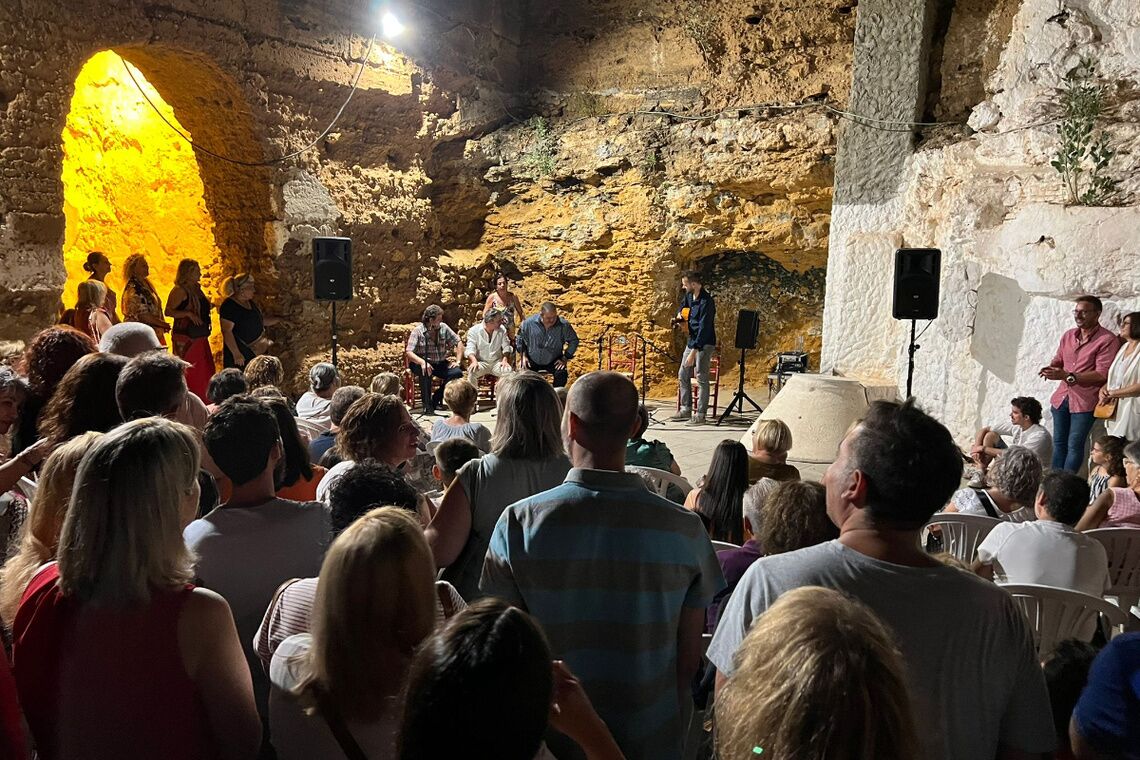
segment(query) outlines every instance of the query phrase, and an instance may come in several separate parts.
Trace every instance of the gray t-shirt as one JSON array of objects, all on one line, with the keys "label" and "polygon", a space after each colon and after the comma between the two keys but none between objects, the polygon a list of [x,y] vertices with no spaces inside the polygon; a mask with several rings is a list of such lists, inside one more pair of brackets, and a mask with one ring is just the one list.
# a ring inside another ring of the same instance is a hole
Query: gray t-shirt
[{"label": "gray t-shirt", "polygon": [[431,441],[444,441],[455,438],[465,438],[475,444],[485,454],[490,451],[491,432],[483,423],[471,422],[459,426],[448,424],[445,419],[441,418],[436,420],[432,427],[431,434]]},{"label": "gray t-shirt", "polygon": [[1055,744],[1049,699],[1025,616],[1006,591],[972,574],[948,566],[916,568],[879,561],[847,547],[837,540],[793,552],[759,559],[749,569],[728,601],[707,654],[710,661],[726,676],[734,671],[733,657],[751,625],[784,592],[807,585],[837,589],[869,606],[894,633],[907,666],[924,759],[935,760],[976,760],[995,757],[999,744],[1030,753],[1052,752]]},{"label": "gray t-shirt", "polygon": [[467,541],[456,560],[443,572],[442,579],[450,582],[469,603],[485,595],[479,591],[479,582],[490,538],[499,517],[509,505],[560,485],[571,468],[570,462],[564,454],[545,460],[499,458],[496,454],[488,454],[479,459],[470,461],[461,468],[452,487],[462,487],[466,493],[472,509],[472,525]]}]

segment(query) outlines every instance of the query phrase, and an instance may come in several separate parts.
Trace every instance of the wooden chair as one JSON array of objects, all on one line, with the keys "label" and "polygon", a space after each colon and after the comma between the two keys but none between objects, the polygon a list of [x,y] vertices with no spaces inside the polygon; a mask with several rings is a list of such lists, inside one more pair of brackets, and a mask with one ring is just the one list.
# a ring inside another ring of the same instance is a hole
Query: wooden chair
[{"label": "wooden chair", "polygon": [[[418,405],[423,405],[423,399],[421,399],[420,378],[411,371],[409,361],[405,355],[404,362],[403,378],[404,388],[404,400],[409,409],[413,409]],[[439,386],[443,384],[443,379],[434,375],[432,375],[431,384],[432,393],[434,393]]]},{"label": "wooden chair", "polygon": [[639,360],[639,354],[634,340],[626,336],[618,336],[610,335],[608,339],[607,356],[607,369],[624,375],[633,381],[637,372],[637,364]]},{"label": "wooden chair", "polygon": [[487,374],[479,378],[477,386],[477,408],[482,408],[482,403],[485,402],[491,407],[495,407],[495,389],[498,379],[494,374]]},{"label": "wooden chair", "polygon": [[1097,615],[1104,615],[1111,627],[1124,626],[1126,615],[1117,606],[1101,598],[1076,591],[1037,584],[998,584],[1013,596],[1028,618],[1039,657],[1051,653],[1059,642],[1069,638],[1076,638],[1089,641],[1095,631]]},{"label": "wooden chair", "polygon": [[944,550],[968,566],[975,560],[978,546],[988,533],[1003,521],[985,516],[955,513],[937,513],[928,521],[920,534],[920,541],[924,546],[931,527],[938,527],[942,539]]},{"label": "wooden chair", "polygon": [[[717,347],[710,359],[709,380],[709,416],[716,417],[718,413],[720,380],[719,369],[719,347]],[[691,392],[691,408],[696,410],[698,406],[700,387],[699,379],[695,376],[690,380]],[[680,389],[678,389],[677,404],[676,410],[680,410],[681,404]]]},{"label": "wooden chair", "polygon": [[1104,528],[1086,531],[1085,535],[1100,541],[1106,550],[1111,587],[1105,592],[1105,596],[1111,598],[1128,617],[1126,630],[1134,630],[1140,627],[1140,620],[1131,610],[1140,603],[1140,530],[1133,528]]}]

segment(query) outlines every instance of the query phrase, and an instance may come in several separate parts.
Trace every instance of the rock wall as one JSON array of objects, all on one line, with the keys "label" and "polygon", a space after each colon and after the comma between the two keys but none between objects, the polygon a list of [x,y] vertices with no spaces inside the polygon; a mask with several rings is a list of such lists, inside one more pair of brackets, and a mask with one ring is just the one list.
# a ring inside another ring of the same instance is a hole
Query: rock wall
[{"label": "rock wall", "polygon": [[[1140,307],[1140,279],[1133,268],[1138,250],[1140,159],[1135,150],[1140,134],[1140,6],[1132,0],[1073,0],[1059,5],[1052,0],[1023,0],[1019,3],[999,3],[981,14],[975,4],[960,4],[948,26],[957,36],[984,40],[978,66],[963,71],[987,72],[969,110],[969,124],[928,129],[913,152],[908,143],[899,161],[897,135],[863,136],[884,161],[897,161],[893,184],[882,198],[847,198],[837,186],[830,239],[823,350],[824,366],[871,383],[904,386],[908,325],[890,317],[892,253],[897,246],[934,246],[943,249],[940,312],[920,342],[914,394],[963,440],[978,426],[1003,417],[1014,395],[1032,395],[1045,402],[1055,385],[1036,378],[1037,369],[1050,361],[1061,332],[1071,326],[1071,298],[1093,292],[1107,301],[1102,323],[1114,330],[1116,315]],[[1113,207],[1066,206],[1061,180],[1049,163],[1057,149],[1058,99],[1065,77],[1084,58],[1093,58],[1110,90],[1111,108],[1105,124],[1117,153],[1109,168],[1121,185]],[[857,41],[856,55],[880,56],[899,78],[914,76],[909,63],[895,56],[898,47],[873,39]],[[959,97],[941,91],[931,100],[951,122],[961,111]],[[841,174],[847,134],[840,139]],[[943,57],[943,88],[949,81]],[[997,57],[994,42],[1004,34]]]}]

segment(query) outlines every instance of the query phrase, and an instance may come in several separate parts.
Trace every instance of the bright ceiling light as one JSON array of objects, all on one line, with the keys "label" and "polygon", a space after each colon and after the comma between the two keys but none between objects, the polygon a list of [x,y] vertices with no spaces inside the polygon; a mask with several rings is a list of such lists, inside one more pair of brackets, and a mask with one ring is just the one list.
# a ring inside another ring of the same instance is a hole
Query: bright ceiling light
[{"label": "bright ceiling light", "polygon": [[381,20],[382,28],[382,33],[385,38],[392,39],[398,37],[405,31],[405,27],[391,11],[385,11],[382,16]]}]

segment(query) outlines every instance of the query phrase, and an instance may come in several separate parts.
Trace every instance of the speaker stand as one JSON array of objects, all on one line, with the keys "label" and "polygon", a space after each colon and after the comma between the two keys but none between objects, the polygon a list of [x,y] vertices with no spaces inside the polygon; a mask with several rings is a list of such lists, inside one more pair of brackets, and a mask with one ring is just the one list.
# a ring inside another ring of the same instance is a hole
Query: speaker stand
[{"label": "speaker stand", "polygon": [[915,362],[915,353],[920,347],[916,342],[916,320],[911,318],[910,342],[908,348],[908,366],[906,386],[906,398],[909,399],[912,395],[912,385]]},{"label": "speaker stand", "polygon": [[744,389],[745,383],[745,359],[746,349],[741,349],[740,354],[739,363],[738,388],[729,404],[721,414],[717,421],[716,425],[720,426],[731,413],[734,408],[738,409],[742,417],[745,413],[744,406],[745,400],[758,412],[763,412],[762,408],[753,400],[747,395]]},{"label": "speaker stand", "polygon": [[338,367],[338,346],[337,323],[337,302],[332,300],[331,305],[331,362],[334,367]]}]

